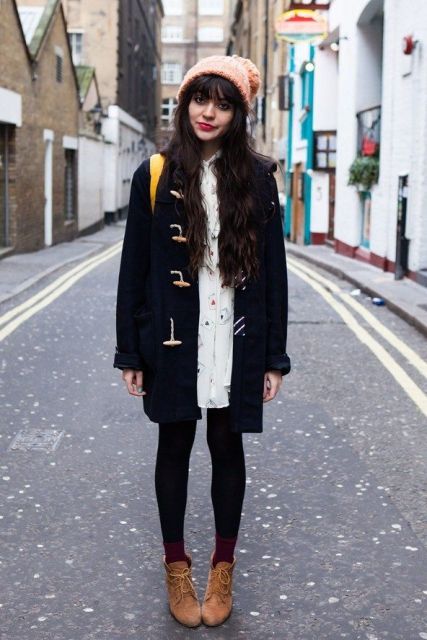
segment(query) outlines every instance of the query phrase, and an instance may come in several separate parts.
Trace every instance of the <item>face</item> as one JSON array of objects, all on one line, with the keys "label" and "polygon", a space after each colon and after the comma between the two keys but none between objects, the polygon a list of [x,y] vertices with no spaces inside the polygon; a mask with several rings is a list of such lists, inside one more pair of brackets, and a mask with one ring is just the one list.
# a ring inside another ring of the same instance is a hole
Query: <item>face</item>
[{"label": "face", "polygon": [[198,139],[210,147],[215,146],[219,147],[221,143],[221,139],[228,130],[232,121],[234,114],[234,106],[224,99],[219,99],[205,98],[201,93],[195,93],[192,98],[189,105],[189,119],[194,132]]}]

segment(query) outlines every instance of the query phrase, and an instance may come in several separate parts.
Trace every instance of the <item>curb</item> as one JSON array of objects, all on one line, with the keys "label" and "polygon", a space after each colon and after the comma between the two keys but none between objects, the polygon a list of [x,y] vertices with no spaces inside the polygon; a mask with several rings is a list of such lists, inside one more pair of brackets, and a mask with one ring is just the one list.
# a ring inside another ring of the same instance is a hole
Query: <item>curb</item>
[{"label": "curb", "polygon": [[9,301],[40,281],[64,267],[75,262],[78,262],[97,254],[107,249],[114,244],[114,242],[110,244],[108,243],[99,243],[87,250],[73,256],[69,257],[46,268],[42,271],[18,284],[11,293],[8,293],[3,296],[0,295],[0,305],[8,301]]},{"label": "curb", "polygon": [[352,276],[342,269],[329,263],[305,254],[296,250],[291,246],[287,245],[286,250],[288,254],[305,261],[315,266],[319,267],[343,280],[347,281],[359,288],[362,292],[372,297],[379,297],[383,299],[388,308],[424,335],[427,336],[427,325],[422,321],[399,305],[382,292],[378,291],[357,278]]}]

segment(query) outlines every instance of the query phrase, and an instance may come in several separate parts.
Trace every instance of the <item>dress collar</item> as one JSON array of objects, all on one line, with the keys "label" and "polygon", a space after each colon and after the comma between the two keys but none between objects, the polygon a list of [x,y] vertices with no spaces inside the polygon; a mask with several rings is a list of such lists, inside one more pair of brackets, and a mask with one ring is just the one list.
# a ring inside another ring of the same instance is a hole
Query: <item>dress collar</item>
[{"label": "dress collar", "polygon": [[210,167],[215,161],[218,157],[220,157],[222,153],[222,149],[220,148],[219,148],[216,153],[207,160],[202,160],[202,166],[206,168]]}]

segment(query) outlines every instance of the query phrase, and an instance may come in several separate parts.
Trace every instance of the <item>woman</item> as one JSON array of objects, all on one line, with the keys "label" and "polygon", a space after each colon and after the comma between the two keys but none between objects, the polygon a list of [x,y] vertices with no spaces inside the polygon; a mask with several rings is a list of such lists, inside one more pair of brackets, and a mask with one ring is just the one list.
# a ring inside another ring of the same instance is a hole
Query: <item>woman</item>
[{"label": "woman", "polygon": [[[246,126],[251,104],[260,84],[259,72],[251,61],[234,56],[214,56],[201,60],[187,72],[179,89],[172,136],[162,155],[165,161],[152,212],[150,200],[150,162],[145,160],[134,175],[120,269],[117,304],[117,345],[114,366],[123,370],[122,376],[131,395],[143,398],[145,413],[160,426],[155,475],[155,485],[165,554],[163,559],[171,614],[185,626],[222,624],[232,612],[232,574],[236,561],[234,554],[240,522],[246,480],[242,432],[262,432],[262,404],[274,398],[291,364],[286,354],[287,286],[284,243],[276,183],[273,175],[276,165],[252,151]],[[215,543],[204,600],[201,608],[192,581],[191,559],[184,548],[184,520],[190,455],[202,407],[207,409],[207,439],[212,461],[211,495],[216,527]]]}]

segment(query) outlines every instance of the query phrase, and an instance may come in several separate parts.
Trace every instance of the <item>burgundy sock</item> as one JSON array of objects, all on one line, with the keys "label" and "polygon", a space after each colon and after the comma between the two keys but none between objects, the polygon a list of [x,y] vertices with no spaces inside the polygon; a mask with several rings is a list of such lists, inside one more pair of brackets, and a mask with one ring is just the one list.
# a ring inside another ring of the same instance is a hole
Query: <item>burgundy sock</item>
[{"label": "burgundy sock", "polygon": [[215,550],[212,562],[214,567],[215,567],[217,563],[222,561],[232,563],[234,558],[234,552],[237,540],[237,536],[232,538],[225,538],[216,533],[215,536]]},{"label": "burgundy sock", "polygon": [[173,562],[187,560],[187,557],[185,551],[184,544],[184,540],[180,540],[182,541],[166,543],[168,542],[163,542],[165,552],[166,556],[165,563],[169,564]]}]

